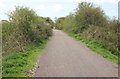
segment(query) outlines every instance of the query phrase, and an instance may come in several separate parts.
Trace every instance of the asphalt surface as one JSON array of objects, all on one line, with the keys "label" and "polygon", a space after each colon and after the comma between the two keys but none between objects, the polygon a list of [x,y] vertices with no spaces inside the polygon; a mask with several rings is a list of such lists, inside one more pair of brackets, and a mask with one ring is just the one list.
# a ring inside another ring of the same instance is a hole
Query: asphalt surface
[{"label": "asphalt surface", "polygon": [[53,35],[45,49],[42,55],[40,55],[38,64],[39,66],[36,71],[34,76],[37,77],[118,77],[118,65],[111,62],[107,60],[101,56],[95,53],[88,48],[83,44],[70,37],[61,31],[57,30],[53,30]]}]

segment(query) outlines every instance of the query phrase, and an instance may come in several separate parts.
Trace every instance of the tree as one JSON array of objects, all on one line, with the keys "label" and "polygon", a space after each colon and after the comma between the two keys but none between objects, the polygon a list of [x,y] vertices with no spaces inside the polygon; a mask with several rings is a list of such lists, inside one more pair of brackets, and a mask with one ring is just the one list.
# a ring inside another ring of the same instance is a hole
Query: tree
[{"label": "tree", "polygon": [[56,19],[55,23],[55,27],[56,29],[60,29],[60,31],[63,27],[63,22],[65,19],[65,17],[61,17],[57,19]]},{"label": "tree", "polygon": [[32,31],[32,26],[31,26],[36,20],[36,13],[32,10],[28,9],[30,8],[24,7],[18,7],[20,6],[16,7],[15,11],[11,12],[9,15],[10,21],[16,25],[14,26],[18,26],[19,30],[20,28],[21,30],[27,39],[31,40],[31,41],[35,40],[32,38],[34,38],[33,34],[34,35]]},{"label": "tree", "polygon": [[18,5],[14,11],[9,14],[9,21],[7,22],[3,22],[2,25],[2,37],[3,43],[2,41],[3,50],[4,52],[19,51],[24,51],[25,48],[32,43],[44,42],[43,41],[43,40],[48,38],[48,37],[52,35],[52,30],[51,26],[52,22],[51,24],[48,22],[51,22],[50,18],[47,18],[47,21],[46,18],[38,16],[34,11],[26,7],[19,7]]},{"label": "tree", "polygon": [[77,10],[76,8],[75,16],[77,24],[77,25],[79,28],[78,27],[78,32],[81,33],[91,25],[100,26],[101,27],[105,25],[106,23],[106,18],[104,13],[103,10],[102,11],[100,7],[94,7],[93,3],[92,3],[83,2],[79,4]]}]

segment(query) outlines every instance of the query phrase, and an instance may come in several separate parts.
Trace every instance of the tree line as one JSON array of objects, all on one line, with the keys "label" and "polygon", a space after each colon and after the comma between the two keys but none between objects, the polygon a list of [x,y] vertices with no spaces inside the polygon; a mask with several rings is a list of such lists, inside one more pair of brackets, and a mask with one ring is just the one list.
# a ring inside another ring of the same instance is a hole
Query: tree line
[{"label": "tree line", "polygon": [[42,17],[37,15],[33,10],[26,7],[19,7],[21,6],[16,7],[15,11],[9,13],[9,21],[6,21],[2,22],[2,43],[3,53],[8,52],[24,51],[29,44],[34,43],[42,42],[45,39],[52,35],[52,29],[54,25],[56,29],[58,29],[63,30],[70,33],[76,34],[80,36],[84,37],[87,39],[92,40],[99,44],[100,44],[100,46],[110,51],[114,54],[116,55],[119,53],[120,47],[119,43],[118,43],[120,39],[117,37],[120,35],[119,30],[119,26],[120,24],[117,19],[113,18],[114,19],[110,19],[100,7],[96,6],[92,3],[88,2],[81,2],[83,3],[79,3],[78,7],[76,8],[75,12],[71,13],[68,15],[64,17],[57,18],[55,21],[55,23],[48,17]]},{"label": "tree line", "polygon": [[100,7],[96,6],[92,3],[88,2],[81,2],[83,3],[79,3],[78,7],[76,8],[75,12],[71,13],[65,17],[61,17],[56,19],[55,28],[58,29],[63,30],[63,31],[71,33],[76,34],[90,40],[92,40],[99,44],[102,47],[112,52],[112,54],[117,55],[120,51],[120,46],[118,42],[119,42],[119,38],[118,38],[120,34],[119,29],[120,24],[116,18],[110,19]]}]

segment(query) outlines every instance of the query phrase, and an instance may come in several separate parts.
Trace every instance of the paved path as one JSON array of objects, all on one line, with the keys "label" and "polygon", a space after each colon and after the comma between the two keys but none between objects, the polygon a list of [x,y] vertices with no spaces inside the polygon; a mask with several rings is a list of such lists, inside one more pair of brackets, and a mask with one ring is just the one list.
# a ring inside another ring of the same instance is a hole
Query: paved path
[{"label": "paved path", "polygon": [[105,59],[99,55],[93,52],[84,45],[74,39],[70,37],[64,33],[58,30],[53,30],[53,36],[48,43],[47,47],[45,49],[43,54],[41,55],[39,59],[39,63],[38,63],[40,67],[38,68],[37,69],[35,73],[35,77],[118,77],[118,66]]}]

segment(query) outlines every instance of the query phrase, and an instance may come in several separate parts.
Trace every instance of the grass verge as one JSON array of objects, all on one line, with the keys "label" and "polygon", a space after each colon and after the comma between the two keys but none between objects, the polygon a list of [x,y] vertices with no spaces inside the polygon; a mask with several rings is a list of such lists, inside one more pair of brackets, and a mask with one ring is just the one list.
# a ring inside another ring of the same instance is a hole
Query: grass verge
[{"label": "grass verge", "polygon": [[3,65],[2,77],[26,77],[27,71],[28,71],[32,68],[36,61],[40,53],[41,53],[45,46],[47,42],[47,40],[43,41],[42,43],[34,44],[30,44],[30,46],[23,52],[18,52],[8,56],[9,57],[3,57],[2,61],[3,61],[2,65]]},{"label": "grass verge", "polygon": [[77,34],[76,34],[65,32],[66,33],[70,36],[78,40],[83,43],[89,48],[93,51],[99,54],[105,58],[113,62],[113,63],[120,64],[120,61],[118,61],[118,56],[114,55],[108,50],[104,48],[99,44],[94,41],[90,40],[87,39]]}]

